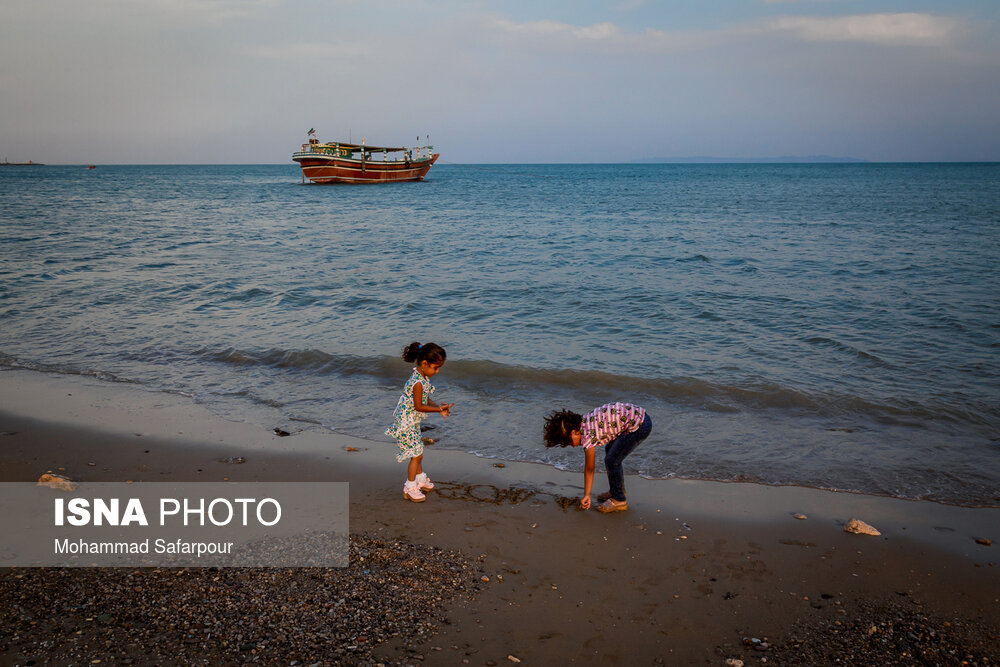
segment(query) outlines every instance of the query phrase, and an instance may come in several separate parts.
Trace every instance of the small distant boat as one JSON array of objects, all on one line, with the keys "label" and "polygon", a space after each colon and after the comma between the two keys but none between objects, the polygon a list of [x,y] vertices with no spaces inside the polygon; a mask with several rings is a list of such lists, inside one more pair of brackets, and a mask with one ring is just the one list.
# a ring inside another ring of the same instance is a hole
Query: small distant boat
[{"label": "small distant boat", "polygon": [[316,183],[376,183],[421,181],[441,154],[433,152],[433,146],[397,147],[366,145],[363,139],[361,144],[337,142],[320,143],[311,130],[308,143],[302,145],[302,151],[293,153],[292,160],[299,163],[302,169],[303,181],[307,178]]},{"label": "small distant boat", "polygon": [[0,166],[45,166],[44,163],[39,163],[31,161],[25,162],[10,162],[5,158],[1,163],[0,161]]},{"label": "small distant boat", "polygon": [[87,169],[96,169],[96,165],[88,165]]}]

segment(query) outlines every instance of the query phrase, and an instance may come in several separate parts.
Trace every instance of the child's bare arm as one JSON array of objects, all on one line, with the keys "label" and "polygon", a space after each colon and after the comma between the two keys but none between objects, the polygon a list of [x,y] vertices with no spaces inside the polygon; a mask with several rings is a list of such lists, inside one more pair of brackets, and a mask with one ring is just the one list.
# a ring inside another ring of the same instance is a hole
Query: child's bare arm
[{"label": "child's bare arm", "polygon": [[595,448],[591,447],[584,450],[585,456],[584,483],[584,494],[580,504],[581,508],[585,509],[589,509],[591,505],[591,494],[593,482],[595,466]]},{"label": "child's bare arm", "polygon": [[443,417],[447,418],[450,408],[453,404],[443,404],[439,405],[429,398],[426,405],[422,402],[423,390],[421,383],[416,383],[413,387],[413,406],[416,411],[421,412],[441,413]]}]

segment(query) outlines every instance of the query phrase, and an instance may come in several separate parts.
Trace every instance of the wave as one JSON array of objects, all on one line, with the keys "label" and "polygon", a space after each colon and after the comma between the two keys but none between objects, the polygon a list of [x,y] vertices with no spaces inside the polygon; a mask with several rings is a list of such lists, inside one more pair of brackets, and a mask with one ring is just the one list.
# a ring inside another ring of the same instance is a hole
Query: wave
[{"label": "wave", "polygon": [[825,347],[854,356],[860,359],[864,359],[884,368],[893,368],[893,365],[876,355],[851,345],[826,336],[818,336],[809,337],[805,339],[806,343]]},{"label": "wave", "polygon": [[0,369],[4,368],[14,370],[27,370],[44,373],[56,373],[66,375],[75,375],[83,377],[89,377],[104,381],[117,383],[138,385],[142,383],[135,380],[117,375],[113,373],[101,370],[87,368],[81,369],[58,365],[41,363],[21,360],[8,356],[0,354]]},{"label": "wave", "polygon": [[698,262],[701,263],[711,263],[711,259],[702,254],[694,254],[696,255],[679,258],[676,259],[677,262],[682,263]]},{"label": "wave", "polygon": [[[968,402],[968,396],[949,401],[945,395],[923,402],[910,399],[877,399],[847,394],[821,393],[769,382],[727,383],[686,376],[654,377],[618,374],[597,370],[528,367],[485,360],[450,360],[447,369],[447,383],[487,400],[514,394],[560,400],[564,397],[573,400],[611,396],[631,397],[637,401],[655,401],[715,413],[783,411],[814,418],[861,418],[884,424],[898,424],[920,428],[935,422],[995,430],[1000,420],[994,407]],[[234,366],[269,368],[291,373],[369,378],[376,384],[384,386],[397,384],[408,368],[398,358],[386,355],[368,357],[330,353],[316,349],[280,349],[202,348],[188,352],[154,347],[124,355],[127,360],[159,365],[185,363],[193,356],[197,361]],[[24,360],[0,354],[0,367],[16,368],[87,376],[114,382],[134,383],[139,382],[105,370]]]},{"label": "wave", "polygon": [[[818,417],[856,416],[886,423],[905,423],[911,426],[937,420],[958,424],[996,425],[996,415],[967,404],[921,403],[912,400],[880,401],[847,394],[822,394],[766,382],[742,385],[715,382],[692,377],[655,378],[611,373],[605,371],[519,366],[484,360],[454,360],[448,362],[447,381],[483,398],[509,395],[514,391],[553,397],[580,394],[598,388],[609,394],[651,399],[713,412],[785,410],[796,411]],[[230,347],[220,350],[201,349],[195,355],[210,362],[246,366],[263,366],[297,372],[346,376],[369,376],[377,382],[396,383],[405,372],[398,358],[387,356],[366,357],[334,354],[314,349],[271,349],[255,351]]]},{"label": "wave", "polygon": [[194,355],[207,361],[246,366],[264,366],[299,371],[313,371],[341,375],[366,375],[399,379],[399,363],[391,357],[363,357],[352,355],[336,355],[313,349],[294,350],[274,349],[254,351],[230,347],[222,350],[200,349]]}]

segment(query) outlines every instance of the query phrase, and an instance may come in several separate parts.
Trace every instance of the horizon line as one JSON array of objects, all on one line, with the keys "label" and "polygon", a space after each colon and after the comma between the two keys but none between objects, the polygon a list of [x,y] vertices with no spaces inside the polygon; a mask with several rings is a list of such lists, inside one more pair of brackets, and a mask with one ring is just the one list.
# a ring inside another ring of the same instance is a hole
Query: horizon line
[{"label": "horizon line", "polygon": [[[845,165],[912,164],[995,164],[1000,163],[1000,159],[972,160],[968,159],[936,160],[873,160],[854,158],[809,159],[792,156],[772,158],[719,158],[694,156],[692,157],[660,158],[646,158],[624,161],[580,162],[454,162],[442,160],[441,164],[456,166],[471,165],[606,165],[630,165],[634,166],[664,164],[839,164]],[[144,163],[122,162],[34,162],[30,165],[26,163],[9,163],[5,166],[42,166],[79,167],[102,166],[281,166],[298,167],[293,161],[286,162],[182,162]]]}]

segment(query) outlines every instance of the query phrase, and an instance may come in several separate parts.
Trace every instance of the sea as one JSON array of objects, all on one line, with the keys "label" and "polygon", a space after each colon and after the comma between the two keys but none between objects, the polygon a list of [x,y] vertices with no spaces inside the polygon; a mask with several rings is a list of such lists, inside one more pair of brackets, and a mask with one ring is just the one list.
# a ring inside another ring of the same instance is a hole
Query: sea
[{"label": "sea", "polygon": [[[353,186],[304,185],[297,164],[255,166],[54,166],[0,169],[0,368],[76,375],[189,397],[227,420],[297,432],[315,430],[348,434],[385,443],[386,466],[396,466],[392,441],[383,434],[411,368],[399,356],[406,343],[433,341],[447,348],[448,361],[434,380],[437,400],[456,404],[449,420],[430,415],[428,469],[435,448],[461,450],[490,459],[528,461],[568,470],[583,469],[579,451],[542,446],[544,415],[561,408],[584,413],[609,401],[643,405],[653,419],[652,435],[626,460],[626,472],[654,479],[683,478],[802,486],[971,506],[1000,507],[1000,164],[439,164],[419,183]],[[293,437],[275,441],[293,449]]]}]

